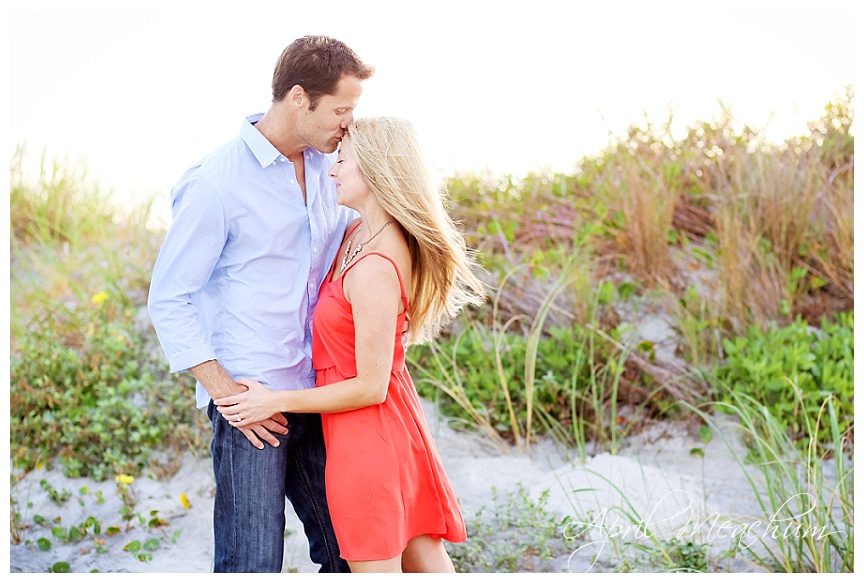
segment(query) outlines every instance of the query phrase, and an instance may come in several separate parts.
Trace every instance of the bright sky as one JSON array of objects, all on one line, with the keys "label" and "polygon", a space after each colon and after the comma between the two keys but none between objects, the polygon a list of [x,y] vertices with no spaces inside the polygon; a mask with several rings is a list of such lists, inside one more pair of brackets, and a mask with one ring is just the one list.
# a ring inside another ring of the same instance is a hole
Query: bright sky
[{"label": "bright sky", "polygon": [[737,118],[759,128],[768,125],[775,136],[804,132],[806,121],[821,117],[824,105],[853,80],[854,21],[851,1],[774,2],[568,1],[409,1],[244,2],[242,9],[229,10],[196,3],[149,1],[140,9],[115,10],[116,2],[12,2],[10,13],[10,148],[25,142],[29,159],[37,160],[41,152],[85,162],[91,173],[123,196],[165,195],[185,168],[212,149],[236,135],[243,116],[267,109],[273,65],[286,44],[304,34],[327,34],[343,40],[378,70],[367,84],[357,115],[398,115],[415,122],[433,162],[441,171],[478,170],[519,174],[544,168],[568,172],[582,155],[596,153],[630,124],[661,118],[670,106],[679,125],[718,116],[722,99]]}]

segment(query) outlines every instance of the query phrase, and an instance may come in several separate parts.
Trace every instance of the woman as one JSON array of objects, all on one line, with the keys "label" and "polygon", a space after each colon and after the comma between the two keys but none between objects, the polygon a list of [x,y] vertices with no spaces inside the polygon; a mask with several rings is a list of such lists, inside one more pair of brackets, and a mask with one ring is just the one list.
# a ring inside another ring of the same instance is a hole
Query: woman
[{"label": "woman", "polygon": [[453,566],[441,539],[457,543],[466,540],[464,521],[423,415],[420,401],[404,363],[403,330],[409,343],[428,342],[465,305],[482,303],[483,285],[473,274],[474,265],[429,173],[412,126],[407,121],[391,118],[357,119],[347,131],[330,174],[335,179],[339,203],[357,210],[361,217],[348,227],[343,245],[320,292],[313,323],[313,361],[317,376],[315,389],[273,391],[250,379],[239,381],[250,389],[241,395],[215,401],[221,413],[236,427],[266,419],[278,412],[321,412],[327,450],[326,483],[328,501],[342,555],[355,572],[453,572]]}]

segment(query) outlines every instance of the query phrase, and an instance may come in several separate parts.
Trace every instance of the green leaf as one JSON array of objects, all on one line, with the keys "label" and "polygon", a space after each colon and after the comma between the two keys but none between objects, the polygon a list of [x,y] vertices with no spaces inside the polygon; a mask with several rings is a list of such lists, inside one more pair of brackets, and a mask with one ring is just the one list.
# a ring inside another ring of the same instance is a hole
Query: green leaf
[{"label": "green leaf", "polygon": [[654,343],[648,340],[644,340],[640,342],[637,346],[639,350],[651,353],[655,352],[654,351]]},{"label": "green leaf", "polygon": [[85,532],[80,526],[74,526],[69,528],[69,540],[73,542],[78,542],[82,540]]},{"label": "green leaf", "polygon": [[69,563],[65,562],[55,562],[50,569],[51,572],[58,573],[70,573],[70,567]]},{"label": "green leaf", "polygon": [[608,305],[612,304],[614,300],[615,290],[615,286],[610,282],[603,282],[600,286],[598,292],[598,300],[601,305]]},{"label": "green leaf", "polygon": [[629,282],[624,282],[619,284],[617,288],[618,294],[621,300],[625,301],[631,297],[635,292],[637,288],[636,284]]}]

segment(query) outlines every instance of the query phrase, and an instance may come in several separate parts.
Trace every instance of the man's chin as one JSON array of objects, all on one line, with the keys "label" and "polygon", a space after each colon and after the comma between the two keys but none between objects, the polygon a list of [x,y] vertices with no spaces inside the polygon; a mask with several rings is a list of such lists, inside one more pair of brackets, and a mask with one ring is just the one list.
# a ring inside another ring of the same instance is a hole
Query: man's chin
[{"label": "man's chin", "polygon": [[336,139],[332,139],[327,142],[320,145],[320,147],[316,147],[316,149],[323,153],[329,154],[334,152],[339,148],[340,140]]}]

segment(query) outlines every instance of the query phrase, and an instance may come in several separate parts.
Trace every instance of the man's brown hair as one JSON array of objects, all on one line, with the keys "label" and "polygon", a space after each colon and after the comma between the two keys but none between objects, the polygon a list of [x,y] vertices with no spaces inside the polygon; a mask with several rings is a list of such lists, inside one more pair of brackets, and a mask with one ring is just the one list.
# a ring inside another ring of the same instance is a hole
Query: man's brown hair
[{"label": "man's brown hair", "polygon": [[339,80],[345,75],[351,75],[365,81],[374,74],[374,67],[363,63],[356,53],[340,41],[330,37],[309,35],[300,38],[291,43],[283,52],[278,61],[275,69],[272,83],[273,101],[281,101],[294,85],[301,85],[310,99],[310,110],[314,110],[321,96],[335,94]]}]

